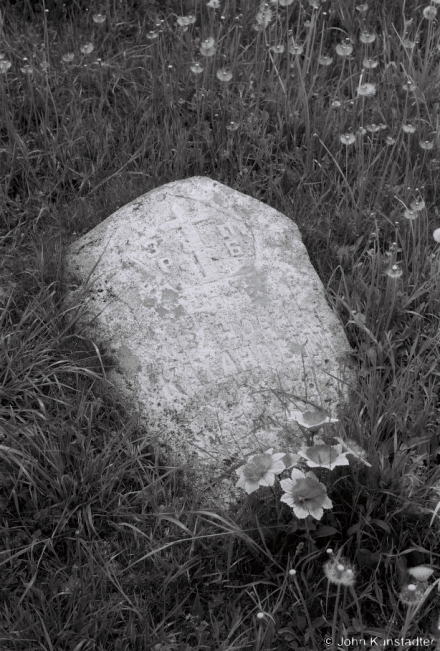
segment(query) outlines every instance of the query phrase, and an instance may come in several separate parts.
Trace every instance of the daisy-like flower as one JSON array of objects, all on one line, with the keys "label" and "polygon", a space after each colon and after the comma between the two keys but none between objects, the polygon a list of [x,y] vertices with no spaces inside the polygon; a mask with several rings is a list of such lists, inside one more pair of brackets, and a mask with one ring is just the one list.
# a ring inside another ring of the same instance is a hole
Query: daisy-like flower
[{"label": "daisy-like flower", "polygon": [[89,54],[93,52],[94,48],[93,44],[89,42],[80,47],[80,51],[84,54]]},{"label": "daisy-like flower", "polygon": [[406,605],[410,606],[419,604],[423,600],[425,596],[425,592],[426,584],[419,583],[418,585],[413,584],[409,584],[403,587],[399,595],[399,599]]},{"label": "daisy-like flower", "polygon": [[199,50],[202,55],[206,57],[209,57],[214,56],[216,50],[215,45],[215,39],[212,37],[208,37],[210,38],[205,39],[200,46]]},{"label": "daisy-like flower", "polygon": [[304,44],[297,43],[293,43],[289,48],[289,52],[294,55],[301,55],[304,49]]},{"label": "daisy-like flower", "polygon": [[402,126],[402,131],[403,129],[404,133],[411,134],[415,132],[416,131],[416,127],[410,124],[407,124]]},{"label": "daisy-like flower", "polygon": [[362,64],[364,68],[369,69],[374,69],[378,66],[378,62],[376,59],[368,58],[364,58],[363,62]]},{"label": "daisy-like flower", "polygon": [[404,90],[407,92],[411,92],[415,91],[417,87],[412,81],[408,80],[407,82],[402,85],[403,90]]},{"label": "daisy-like flower", "polygon": [[299,456],[305,459],[308,466],[312,468],[320,467],[332,470],[337,466],[349,465],[349,461],[346,457],[347,453],[342,453],[342,445],[339,444],[334,446],[323,444],[315,444],[314,446],[301,449],[298,453]]},{"label": "daisy-like flower", "polygon": [[285,47],[284,44],[277,44],[279,45],[271,46],[271,51],[277,54],[281,54],[285,51]]},{"label": "daisy-like flower", "polygon": [[255,19],[257,23],[256,29],[264,29],[268,26],[272,19],[273,14],[271,9],[263,2],[260,4],[260,8],[257,14]]},{"label": "daisy-like flower", "polygon": [[354,456],[358,460],[365,464],[367,467],[371,467],[371,464],[365,460],[367,454],[366,451],[361,448],[356,442],[351,439],[347,439],[346,441],[339,437],[334,437],[341,445],[343,449],[345,449],[347,454]]},{"label": "daisy-like flower", "polygon": [[385,271],[386,275],[391,278],[396,279],[402,276],[403,272],[401,268],[397,265],[393,265],[388,269]]},{"label": "daisy-like flower", "polygon": [[334,423],[338,422],[338,419],[333,419],[327,416],[323,411],[319,410],[302,412],[295,410],[291,410],[289,413],[289,418],[306,428],[311,432],[317,432],[325,423]]},{"label": "daisy-like flower", "polygon": [[355,577],[354,566],[346,559],[333,557],[324,564],[324,572],[329,582],[336,584],[336,585],[353,586],[355,582]]},{"label": "daisy-like flower", "polygon": [[239,480],[235,486],[243,488],[249,495],[260,487],[258,486],[273,486],[276,475],[281,473],[285,469],[285,465],[281,460],[286,454],[282,453],[273,454],[273,447],[265,453],[256,454],[249,457],[247,463],[236,470],[236,472],[239,476]]},{"label": "daisy-like flower", "polygon": [[414,567],[408,569],[408,573],[419,582],[423,583],[427,581],[431,576],[434,572],[434,570],[426,565],[422,565]]},{"label": "daisy-like flower", "polygon": [[195,74],[200,74],[202,73],[204,69],[203,67],[199,62],[195,62],[190,66],[190,70]]},{"label": "daisy-like flower", "polygon": [[440,243],[440,228],[436,229],[435,229],[433,233],[433,237],[436,242]]},{"label": "daisy-like flower", "polygon": [[367,44],[372,43],[376,40],[376,36],[374,33],[370,33],[366,31],[362,31],[359,38],[362,43]]},{"label": "daisy-like flower", "polygon": [[216,76],[220,81],[225,82],[229,82],[232,78],[233,77],[232,72],[224,68],[222,69],[217,70],[216,75]]},{"label": "daisy-like flower", "polygon": [[100,13],[96,13],[98,14],[94,14],[92,18],[94,23],[99,24],[101,24],[105,22],[106,18],[106,16]]},{"label": "daisy-like flower", "polygon": [[339,139],[342,144],[346,145],[350,145],[354,143],[356,139],[355,135],[351,133],[347,133],[345,134],[341,134]]},{"label": "daisy-like flower", "polygon": [[318,62],[320,65],[329,66],[333,62],[333,58],[329,56],[321,55],[318,60]]},{"label": "daisy-like flower", "polygon": [[0,73],[6,73],[7,71],[11,66],[12,65],[10,61],[5,60],[1,60],[0,63]]},{"label": "daisy-like flower", "polygon": [[424,209],[426,204],[425,204],[424,200],[420,197],[411,202],[410,206],[411,210],[415,211],[416,212],[420,211]]},{"label": "daisy-like flower", "polygon": [[420,141],[419,145],[422,149],[427,150],[432,150],[434,146],[434,143],[431,141],[426,140],[424,141]]},{"label": "daisy-like flower", "polygon": [[358,89],[357,87],[357,92],[359,96],[374,96],[376,93],[376,86],[373,84],[369,83],[365,83],[363,84],[359,84]]},{"label": "daisy-like flower", "polygon": [[181,27],[185,27],[196,22],[196,18],[194,15],[190,14],[187,16],[182,16],[177,18],[177,24]]},{"label": "daisy-like flower", "polygon": [[403,214],[404,217],[409,220],[413,220],[417,219],[418,215],[417,211],[406,209]]},{"label": "daisy-like flower", "polygon": [[363,97],[371,97],[371,96],[376,94],[376,86],[373,84],[359,84],[358,88],[357,89],[358,95],[362,96]]},{"label": "daisy-like flower", "polygon": [[353,51],[353,46],[349,43],[339,43],[336,47],[336,53],[340,56],[346,56],[350,55]]},{"label": "daisy-like flower", "polygon": [[291,479],[285,479],[280,482],[282,488],[285,492],[280,500],[290,506],[297,517],[303,519],[310,515],[316,519],[320,520],[325,509],[330,509],[333,505],[326,492],[326,488],[317,478],[313,472],[304,473],[295,467],[291,472]]},{"label": "daisy-like flower", "polygon": [[436,17],[437,13],[437,8],[432,6],[428,6],[423,9],[423,16],[428,20],[432,20]]},{"label": "daisy-like flower", "polygon": [[218,0],[211,0],[207,3],[207,7],[215,9],[219,9],[220,7],[220,1]]}]

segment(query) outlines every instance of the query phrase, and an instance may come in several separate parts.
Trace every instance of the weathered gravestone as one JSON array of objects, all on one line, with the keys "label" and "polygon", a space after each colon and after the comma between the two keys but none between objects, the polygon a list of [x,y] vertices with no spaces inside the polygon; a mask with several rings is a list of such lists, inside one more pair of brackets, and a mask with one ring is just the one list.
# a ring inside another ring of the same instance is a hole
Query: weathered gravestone
[{"label": "weathered gravestone", "polygon": [[[108,375],[120,398],[138,412],[149,433],[157,435],[161,445],[167,445],[174,463],[189,462],[197,469],[197,483],[202,490],[249,453],[274,447],[274,452],[299,449],[303,437],[296,423],[286,421],[286,410],[279,393],[281,389],[290,394],[290,408],[308,411],[313,403],[327,410],[328,416],[337,417],[338,406],[349,398],[349,386],[354,387],[356,376],[347,354],[350,348],[340,322],[327,303],[323,286],[310,262],[296,224],[265,204],[205,177],[196,177],[160,186],[123,207],[70,246],[66,261],[69,285],[67,297],[76,294],[90,275],[91,286],[86,295],[87,317],[97,317],[85,331],[111,355],[116,365]],[[233,471],[205,496],[228,504],[244,493],[234,487],[239,477]]]}]

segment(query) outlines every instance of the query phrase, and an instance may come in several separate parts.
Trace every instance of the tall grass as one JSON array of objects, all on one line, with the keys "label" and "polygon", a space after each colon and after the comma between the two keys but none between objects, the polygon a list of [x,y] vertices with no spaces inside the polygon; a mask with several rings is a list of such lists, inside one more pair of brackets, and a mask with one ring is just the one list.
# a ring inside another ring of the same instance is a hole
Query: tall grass
[{"label": "tall grass", "polygon": [[[431,649],[440,647],[438,584],[440,479],[439,474],[439,180],[440,4],[373,0],[367,5],[345,0],[281,0],[261,6],[254,1],[162,2],[136,0],[59,3],[22,1],[0,9],[0,195],[1,199],[0,260],[0,569],[0,649],[11,650],[166,650],[311,649],[384,645],[409,648],[417,636]],[[371,467],[354,463],[326,473],[331,506],[320,520],[298,518],[280,499],[279,488],[254,491],[231,513],[202,509],[199,495],[182,492],[183,469],[169,467],[134,419],[108,397],[105,372],[109,362],[77,326],[75,310],[62,309],[65,250],[71,240],[88,231],[124,204],[162,183],[203,174],[265,202],[289,216],[297,224],[332,305],[346,329],[360,371],[356,397],[337,425],[338,436],[362,446]]]}]

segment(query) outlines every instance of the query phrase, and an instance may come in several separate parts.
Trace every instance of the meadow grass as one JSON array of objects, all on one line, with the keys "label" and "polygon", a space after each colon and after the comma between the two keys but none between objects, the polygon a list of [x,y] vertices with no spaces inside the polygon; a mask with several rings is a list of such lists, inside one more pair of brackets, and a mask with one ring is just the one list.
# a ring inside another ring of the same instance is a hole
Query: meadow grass
[{"label": "meadow grass", "polygon": [[[315,649],[345,647],[440,648],[438,582],[440,477],[438,468],[439,430],[439,190],[440,4],[374,0],[360,5],[351,0],[255,2],[113,0],[66,3],[23,0],[0,9],[0,96],[1,100],[0,359],[0,650],[164,650]],[[360,370],[356,395],[332,429],[343,440],[354,440],[369,466],[351,456],[349,466],[317,470],[333,503],[320,520],[299,517],[281,500],[279,484],[246,494],[236,513],[201,509],[201,496],[183,491],[185,469],[168,466],[137,421],[109,397],[105,376],[108,360],[81,332],[74,309],[64,309],[64,254],[69,243],[131,200],[163,183],[198,175],[207,176],[270,204],[296,222],[331,304],[343,323]]]}]

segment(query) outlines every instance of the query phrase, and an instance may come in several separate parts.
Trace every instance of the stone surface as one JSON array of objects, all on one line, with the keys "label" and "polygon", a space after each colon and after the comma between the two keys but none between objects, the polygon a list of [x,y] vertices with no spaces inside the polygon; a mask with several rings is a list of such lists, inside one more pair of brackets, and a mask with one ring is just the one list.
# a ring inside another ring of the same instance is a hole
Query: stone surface
[{"label": "stone surface", "polygon": [[[280,213],[260,202],[205,177],[195,177],[161,186],[123,207],[70,246],[66,260],[68,286],[67,299],[81,289],[90,274],[91,285],[86,294],[87,317],[98,317],[85,331],[111,355],[115,365],[108,376],[120,398],[139,413],[143,422],[163,445],[168,445],[175,463],[190,461],[197,470],[197,484],[203,488],[250,453],[274,447],[274,452],[299,449],[302,435],[296,423],[286,421],[286,403],[293,409],[311,410],[310,404],[326,409],[328,415],[336,418],[339,405],[349,398],[349,387],[355,388],[355,372],[347,354],[351,350],[340,322],[327,303],[322,284],[310,261],[296,224]],[[235,472],[217,484],[213,492],[205,495],[226,504],[244,494],[234,488],[238,478]]]}]

